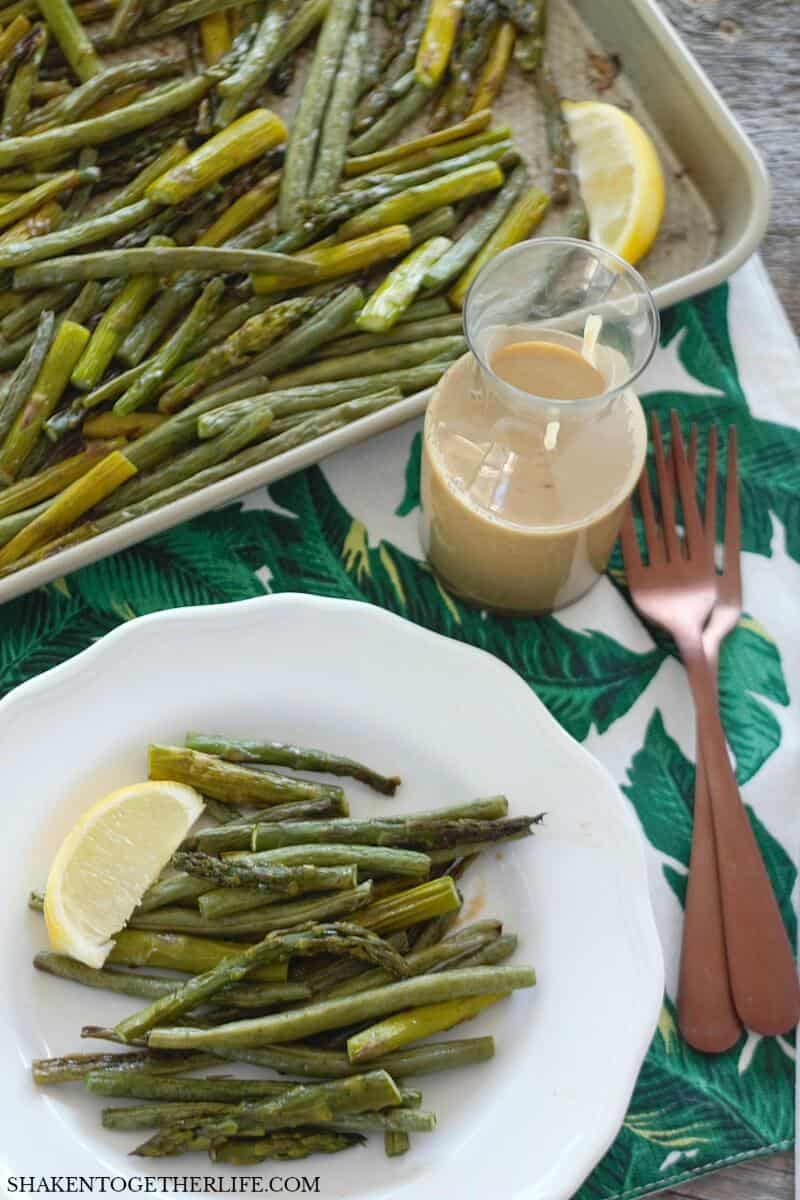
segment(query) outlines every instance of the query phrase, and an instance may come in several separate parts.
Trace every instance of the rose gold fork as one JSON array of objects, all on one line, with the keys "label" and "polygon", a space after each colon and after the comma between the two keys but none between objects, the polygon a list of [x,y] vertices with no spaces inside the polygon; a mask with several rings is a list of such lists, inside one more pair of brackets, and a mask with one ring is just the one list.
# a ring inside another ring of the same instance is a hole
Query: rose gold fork
[{"label": "rose gold fork", "polygon": [[646,474],[641,477],[640,498],[649,558],[647,567],[641,562],[630,505],[623,522],[621,539],[630,593],[640,613],[673,635],[687,672],[696,710],[698,734],[709,788],[731,992],[737,1013],[747,1027],[767,1035],[788,1032],[800,1018],[800,991],[791,949],[775,897],[739,793],[721,723],[716,682],[703,647],[703,630],[717,598],[717,579],[712,544],[705,536],[676,412],[672,413],[672,451],[684,521],[684,543],[678,538],[673,473],[668,470],[659,423],[654,419],[652,426],[661,515],[659,529]]},{"label": "rose gold fork", "polygon": [[[678,992],[678,1024],[685,1039],[695,1050],[718,1054],[733,1046],[743,1031],[731,996],[711,806],[699,738],[696,744],[696,767],[692,846],[686,895]],[[716,580],[716,601],[702,635],[703,646],[713,677],[717,680],[719,651],[723,640],[736,626],[742,609],[740,558],[740,516],[738,494],[736,429],[732,426],[728,432],[723,568]],[[713,425],[709,432],[703,533],[710,548],[716,544],[717,430]],[[689,471],[694,480],[697,460],[697,427],[692,427],[689,451]]]}]

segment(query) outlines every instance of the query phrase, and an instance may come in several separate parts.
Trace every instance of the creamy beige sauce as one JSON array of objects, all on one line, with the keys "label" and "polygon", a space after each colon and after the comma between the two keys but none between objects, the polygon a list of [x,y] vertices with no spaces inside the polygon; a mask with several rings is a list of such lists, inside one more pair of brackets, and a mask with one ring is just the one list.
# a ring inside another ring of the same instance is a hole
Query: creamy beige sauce
[{"label": "creamy beige sauce", "polygon": [[[422,462],[422,542],[431,563],[449,590],[481,605],[503,611],[541,612],[572,602],[585,592],[603,571],[617,535],[623,505],[635,485],[643,465],[646,446],[646,423],[637,397],[629,389],[589,416],[579,405],[515,407],[497,385],[488,387],[471,355],[466,355],[449,369],[435,391],[426,415]],[[517,341],[494,351],[490,360],[494,373],[518,387],[552,392],[548,398],[573,400],[604,393],[606,376],[570,346]]]},{"label": "creamy beige sauce", "polygon": [[544,341],[518,341],[502,346],[491,358],[490,367],[500,379],[531,395],[551,399],[572,401],[602,395],[606,390],[605,379],[601,372],[580,353],[571,347]]}]

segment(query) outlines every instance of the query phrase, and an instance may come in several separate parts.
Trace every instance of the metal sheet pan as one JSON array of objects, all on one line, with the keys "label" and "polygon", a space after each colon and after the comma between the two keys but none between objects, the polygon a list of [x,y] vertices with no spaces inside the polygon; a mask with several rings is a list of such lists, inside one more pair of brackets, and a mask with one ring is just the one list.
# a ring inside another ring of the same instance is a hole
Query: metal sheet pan
[{"label": "metal sheet pan", "polygon": [[[549,39],[553,65],[564,95],[577,99],[597,98],[590,55],[616,55],[622,70],[600,97],[626,106],[646,126],[655,140],[667,173],[667,204],[663,226],[652,250],[639,266],[654,291],[659,307],[665,307],[720,283],[754,252],[766,228],[770,204],[767,174],[755,149],[710,82],[652,0],[553,0]],[[265,463],[22,570],[0,581],[1,603],[221,505],[423,413],[431,392],[427,391]],[[529,82],[515,68],[496,108],[498,121],[508,120],[536,178],[546,184],[547,172],[541,116]]]}]

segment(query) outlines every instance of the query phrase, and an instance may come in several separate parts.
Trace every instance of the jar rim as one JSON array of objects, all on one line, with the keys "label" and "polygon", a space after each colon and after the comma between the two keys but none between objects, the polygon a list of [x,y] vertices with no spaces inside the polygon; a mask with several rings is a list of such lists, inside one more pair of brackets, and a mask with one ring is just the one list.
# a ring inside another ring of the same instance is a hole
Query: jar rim
[{"label": "jar rim", "polygon": [[[552,236],[532,239],[512,245],[488,262],[472,282],[465,297],[463,322],[465,339],[470,353],[483,371],[497,384],[520,402],[534,402],[555,410],[590,413],[600,409],[612,399],[631,387],[651,362],[659,341],[660,319],[652,293],[640,273],[616,254],[587,241],[569,237]],[[486,358],[477,347],[470,328],[469,309],[477,293],[477,286],[485,277],[488,271],[497,269],[498,264],[529,246],[535,246],[537,250],[558,246],[592,252],[595,258],[610,260],[616,268],[636,285],[650,316],[652,334],[648,350],[622,381],[592,396],[574,400],[568,400],[542,396],[519,388],[498,376]]]}]

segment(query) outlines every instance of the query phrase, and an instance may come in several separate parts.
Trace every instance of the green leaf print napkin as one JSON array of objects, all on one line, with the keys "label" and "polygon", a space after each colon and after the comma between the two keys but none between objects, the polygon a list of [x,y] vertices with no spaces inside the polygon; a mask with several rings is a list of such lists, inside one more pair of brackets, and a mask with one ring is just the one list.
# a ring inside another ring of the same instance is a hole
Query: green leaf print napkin
[{"label": "green leaf print napkin", "polygon": [[[728,1163],[793,1144],[793,1039],[746,1036],[725,1056],[705,1057],[686,1048],[677,1033],[674,1004],[682,910],[690,845],[694,732],[686,680],[670,641],[644,625],[630,605],[618,551],[607,577],[582,601],[553,617],[510,619],[481,614],[445,593],[421,560],[417,538],[420,423],[416,421],[171,531],[0,608],[0,694],[76,653],[124,620],[164,608],[237,600],[269,592],[299,591],[367,601],[501,657],[530,684],[560,723],[608,766],[638,815],[646,840],[653,904],[667,960],[667,1000],[624,1124],[615,1143],[578,1193],[578,1200],[630,1200]],[[752,261],[727,285],[663,314],[661,347],[645,379],[644,405],[664,417],[676,406],[685,422],[736,424],[741,452],[745,615],[724,648],[721,664],[722,711],[744,797],[792,936],[800,767],[800,352],[758,259]]]}]

